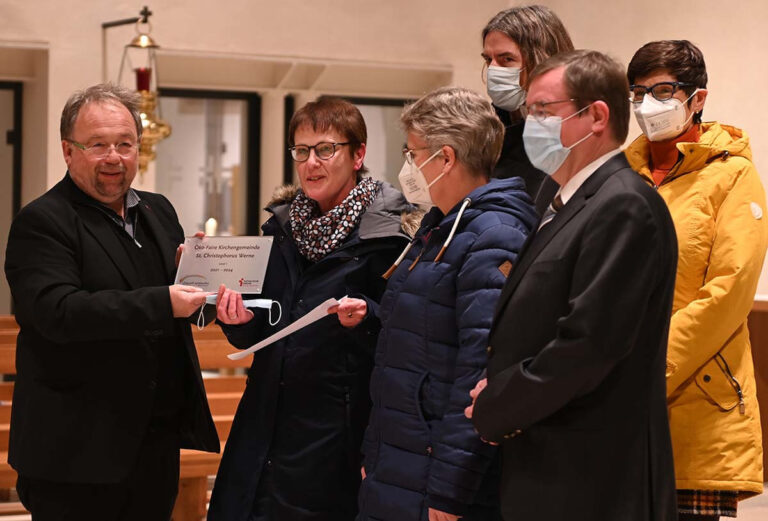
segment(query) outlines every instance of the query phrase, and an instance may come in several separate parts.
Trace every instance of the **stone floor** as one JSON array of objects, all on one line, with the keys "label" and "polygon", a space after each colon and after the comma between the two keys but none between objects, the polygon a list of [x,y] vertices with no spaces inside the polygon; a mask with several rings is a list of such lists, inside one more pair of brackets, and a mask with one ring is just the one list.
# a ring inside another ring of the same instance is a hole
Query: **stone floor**
[{"label": "stone floor", "polygon": [[[768,486],[766,486],[764,494],[745,501],[739,504],[738,513],[738,521],[768,521]],[[727,521],[728,518],[723,518]]]}]

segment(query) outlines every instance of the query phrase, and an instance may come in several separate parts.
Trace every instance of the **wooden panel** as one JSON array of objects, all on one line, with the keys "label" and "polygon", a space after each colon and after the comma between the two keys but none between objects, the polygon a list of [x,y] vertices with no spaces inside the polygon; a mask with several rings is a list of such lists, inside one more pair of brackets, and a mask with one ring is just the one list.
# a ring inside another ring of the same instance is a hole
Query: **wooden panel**
[{"label": "wooden panel", "polygon": [[[229,435],[234,417],[234,414],[223,414],[219,415],[213,415],[213,418],[220,440],[226,440]],[[0,423],[0,429],[3,427]],[[1,448],[0,448],[0,450],[6,450]]]},{"label": "wooden panel", "polygon": [[4,330],[8,329],[17,331],[19,327],[13,315],[0,315],[0,330]]},{"label": "wooden panel", "polygon": [[[768,302],[756,301],[752,311],[749,316],[749,328],[753,359],[754,360],[758,402],[760,406],[762,431],[763,435],[763,468],[768,470]],[[768,479],[767,473],[763,479]]]},{"label": "wooden panel", "polygon": [[12,344],[0,344],[0,374],[16,374],[15,360],[16,352],[15,342]]},{"label": "wooden panel", "polygon": [[18,329],[13,330],[9,329],[0,329],[0,345],[15,345],[18,334]]},{"label": "wooden panel", "polygon": [[[208,401],[211,412],[211,414],[215,416],[220,415],[232,415],[237,408],[242,394],[237,392],[232,393],[208,393]],[[3,408],[0,404],[0,423],[3,423]]]},{"label": "wooden panel", "polygon": [[207,477],[203,476],[190,479],[181,479],[179,483],[179,487],[177,499],[172,514],[171,521],[203,521],[206,514],[206,505]]},{"label": "wooden panel", "polygon": [[201,339],[195,341],[196,346],[201,369],[205,370],[209,369],[230,368],[234,368],[239,367],[246,368],[250,367],[251,361],[250,356],[240,360],[231,360],[226,356],[236,350],[225,340],[213,340]]},{"label": "wooden panel", "polygon": [[9,516],[13,515],[15,516],[28,513],[28,512],[23,506],[20,502],[2,502],[0,505],[0,516]]},{"label": "wooden panel", "polygon": [[10,402],[12,399],[14,382],[0,382],[0,402]]},{"label": "wooden panel", "polygon": [[203,381],[207,394],[236,392],[241,394],[245,391],[246,376],[242,375],[237,375],[233,376],[218,377],[204,378]]},{"label": "wooden panel", "polygon": [[233,361],[226,357],[237,350],[229,343],[220,327],[215,324],[211,324],[201,331],[196,327],[192,326],[193,337],[197,348],[201,369],[205,370],[225,368],[235,368],[239,367],[246,368],[250,367],[251,361],[250,357],[241,360]]},{"label": "wooden panel", "polygon": [[11,402],[0,403],[0,424],[10,423],[11,406]]}]

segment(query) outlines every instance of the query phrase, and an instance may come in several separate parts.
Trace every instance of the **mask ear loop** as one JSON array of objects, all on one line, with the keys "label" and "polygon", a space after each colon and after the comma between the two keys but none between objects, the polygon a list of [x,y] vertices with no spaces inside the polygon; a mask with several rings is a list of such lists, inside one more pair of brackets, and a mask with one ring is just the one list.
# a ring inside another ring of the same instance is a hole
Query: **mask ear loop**
[{"label": "mask ear loop", "polygon": [[[269,322],[270,326],[274,326],[278,324],[281,319],[282,315],[282,310],[280,302],[276,300],[273,300],[270,306],[269,311]],[[277,305],[278,309],[278,316],[277,318],[273,323],[272,318],[272,309],[274,305]]]},{"label": "mask ear loop", "polygon": [[207,303],[205,303],[201,306],[200,311],[197,320],[196,324],[199,331],[203,330],[206,324],[205,325],[204,309]]}]

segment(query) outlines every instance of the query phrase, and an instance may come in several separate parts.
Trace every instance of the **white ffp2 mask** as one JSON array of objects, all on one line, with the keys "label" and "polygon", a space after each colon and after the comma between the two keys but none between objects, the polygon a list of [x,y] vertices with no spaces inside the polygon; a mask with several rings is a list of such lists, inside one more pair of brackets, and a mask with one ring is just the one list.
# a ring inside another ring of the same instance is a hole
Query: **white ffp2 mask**
[{"label": "white ffp2 mask", "polygon": [[661,141],[674,138],[683,133],[686,125],[693,116],[693,110],[687,118],[685,114],[685,104],[698,92],[698,88],[683,102],[674,97],[664,101],[660,101],[654,98],[650,93],[646,93],[641,103],[632,108],[637,121],[643,133],[651,141]]},{"label": "white ffp2 mask", "polygon": [[427,183],[426,179],[421,170],[422,167],[443,151],[439,149],[420,165],[405,161],[398,176],[402,191],[407,200],[412,204],[421,206],[426,208],[430,208],[434,205],[430,195],[429,188],[437,182],[445,173],[444,171],[430,183]]}]

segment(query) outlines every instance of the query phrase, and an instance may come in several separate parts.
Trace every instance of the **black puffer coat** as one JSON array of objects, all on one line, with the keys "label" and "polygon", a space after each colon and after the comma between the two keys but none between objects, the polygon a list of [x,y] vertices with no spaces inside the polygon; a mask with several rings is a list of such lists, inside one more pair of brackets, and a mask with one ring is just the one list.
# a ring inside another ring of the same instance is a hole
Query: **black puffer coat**
[{"label": "black puffer coat", "polygon": [[[365,297],[369,304],[368,317],[354,329],[343,328],[333,314],[254,354],[247,384],[230,433],[215,484],[208,516],[209,521],[247,521],[255,500],[269,496],[270,512],[265,518],[283,521],[306,520],[354,520],[361,468],[360,445],[370,411],[369,381],[380,323],[376,311],[386,283],[381,277],[410,239],[403,230],[403,219],[412,208],[398,191],[385,183],[355,229],[341,247],[316,263],[308,262],[298,251],[290,233],[289,206],[297,191],[286,190],[267,208],[273,215],[262,227],[264,234],[275,237],[261,297],[280,301],[283,313],[279,324],[269,327],[266,310],[256,308],[254,320],[241,326],[222,326],[231,344],[245,349],[299,318],[328,298],[345,296]],[[271,484],[266,487],[258,484],[263,479]]]}]

